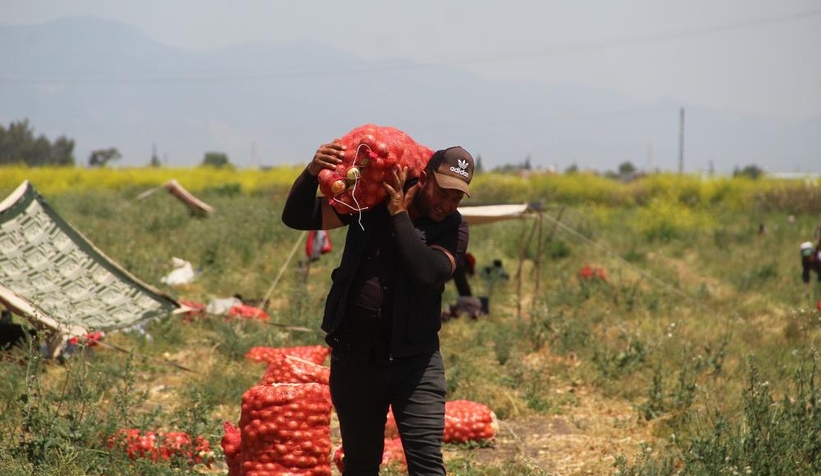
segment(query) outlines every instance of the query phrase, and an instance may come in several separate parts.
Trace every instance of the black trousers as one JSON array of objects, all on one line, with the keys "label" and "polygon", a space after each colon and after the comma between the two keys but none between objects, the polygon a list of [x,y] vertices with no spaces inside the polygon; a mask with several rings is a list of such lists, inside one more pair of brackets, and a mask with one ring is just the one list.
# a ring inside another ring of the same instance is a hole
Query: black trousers
[{"label": "black trousers", "polygon": [[405,358],[364,360],[348,355],[332,355],[331,362],[330,385],[332,400],[339,420],[344,454],[344,476],[378,476],[384,448],[384,434],[388,408],[391,407],[400,433],[410,476],[446,476],[440,443],[443,437],[446,385],[442,355],[438,352]]}]

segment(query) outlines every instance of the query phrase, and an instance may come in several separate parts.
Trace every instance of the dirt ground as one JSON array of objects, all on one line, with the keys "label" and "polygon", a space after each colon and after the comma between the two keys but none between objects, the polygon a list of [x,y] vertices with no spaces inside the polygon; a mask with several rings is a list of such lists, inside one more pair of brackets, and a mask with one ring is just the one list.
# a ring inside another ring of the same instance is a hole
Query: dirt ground
[{"label": "dirt ground", "polygon": [[533,416],[522,419],[499,422],[499,430],[495,444],[491,447],[471,450],[449,449],[445,458],[461,456],[460,452],[471,451],[471,460],[478,465],[497,465],[501,462],[515,460],[540,468],[550,475],[563,476],[612,474],[616,456],[621,455],[632,459],[642,448],[642,444],[652,440],[651,427],[640,420],[634,409],[627,404],[603,399],[582,390],[576,390],[580,400],[564,414],[549,416]]},{"label": "dirt ground", "polygon": [[[624,456],[631,461],[652,442],[652,427],[641,419],[629,404],[601,398],[582,389],[573,388],[579,399],[561,415],[531,416],[524,418],[498,421],[499,429],[493,444],[488,446],[468,446],[444,445],[444,455],[446,462],[464,461],[472,467],[488,467],[495,468],[514,462],[541,469],[547,476],[601,476],[613,474],[616,456]],[[332,444],[334,448],[341,444],[335,419],[332,417]],[[340,474],[334,465],[332,469],[335,476]]]}]

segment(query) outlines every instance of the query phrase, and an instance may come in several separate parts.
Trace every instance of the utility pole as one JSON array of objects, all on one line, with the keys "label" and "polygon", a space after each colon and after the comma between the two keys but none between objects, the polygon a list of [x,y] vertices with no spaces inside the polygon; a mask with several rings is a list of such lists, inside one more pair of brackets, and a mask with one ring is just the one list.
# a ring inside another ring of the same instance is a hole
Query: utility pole
[{"label": "utility pole", "polygon": [[159,158],[157,154],[157,150],[156,143],[152,143],[152,153],[150,161],[150,166],[155,167],[159,167],[162,165]]},{"label": "utility pole", "polygon": [[684,123],[685,115],[684,108],[680,108],[679,148],[679,174],[683,174],[684,168]]}]

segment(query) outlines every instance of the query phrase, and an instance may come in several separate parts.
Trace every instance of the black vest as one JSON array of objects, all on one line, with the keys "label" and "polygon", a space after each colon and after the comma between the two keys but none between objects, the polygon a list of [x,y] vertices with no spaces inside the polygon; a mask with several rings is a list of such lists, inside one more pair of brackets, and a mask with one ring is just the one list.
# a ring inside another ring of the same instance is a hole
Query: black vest
[{"label": "black vest", "polygon": [[[439,347],[438,331],[441,327],[441,296],[444,289],[444,283],[435,287],[426,288],[414,287],[404,272],[401,262],[397,259],[397,269],[392,310],[392,323],[393,333],[390,352],[393,357],[404,357],[437,351]],[[340,264],[331,274],[332,284],[325,303],[325,313],[321,328],[330,335],[342,324],[347,305],[349,290],[357,272],[358,266],[373,238],[374,232],[378,227],[392,227],[391,219],[384,205],[380,205],[372,210],[362,214],[360,228],[358,217],[354,218],[348,226],[346,241]],[[426,243],[435,242],[438,236],[443,233],[457,234],[461,220],[461,214],[455,212],[439,223],[423,219],[420,224],[413,223],[421,237],[424,236]]]}]

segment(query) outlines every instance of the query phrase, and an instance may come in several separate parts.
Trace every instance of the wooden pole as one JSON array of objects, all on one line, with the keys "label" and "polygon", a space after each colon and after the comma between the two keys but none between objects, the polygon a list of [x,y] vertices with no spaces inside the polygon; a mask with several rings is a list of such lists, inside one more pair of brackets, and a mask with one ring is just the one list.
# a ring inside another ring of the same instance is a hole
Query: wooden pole
[{"label": "wooden pole", "polygon": [[289,255],[284,263],[280,269],[278,274],[266,293],[264,298],[262,302],[262,307],[267,309],[269,304],[269,300],[272,294],[283,274],[287,266],[293,257],[303,240],[307,233],[307,231],[302,231],[299,237],[296,241]]},{"label": "wooden pole", "polygon": [[541,258],[543,250],[543,242],[542,238],[543,226],[543,213],[540,209],[537,217],[538,223],[537,248],[534,265],[536,274],[535,278],[534,291],[534,296],[538,296],[539,289],[540,285],[540,276]]},{"label": "wooden pole", "polygon": [[519,258],[517,272],[516,274],[517,278],[517,292],[516,290],[517,298],[517,319],[521,314],[521,296],[522,278],[522,274],[524,255],[525,240],[527,228],[523,225],[520,239],[519,254]]},{"label": "wooden pole", "polygon": [[536,229],[537,224],[535,221],[529,233],[526,233],[527,229],[526,224],[523,228],[522,235],[520,240],[519,259],[517,274],[517,317],[520,317],[521,313],[522,290],[523,270],[523,264],[525,257],[526,250],[531,242]]},{"label": "wooden pole", "polygon": [[550,231],[547,236],[546,241],[550,241],[551,240],[556,228],[558,225],[561,219],[564,209],[564,207],[562,207],[559,212],[556,219],[553,220],[553,224]]}]

